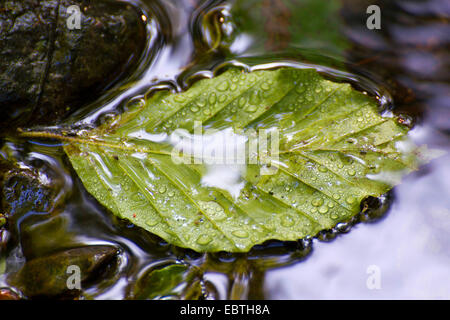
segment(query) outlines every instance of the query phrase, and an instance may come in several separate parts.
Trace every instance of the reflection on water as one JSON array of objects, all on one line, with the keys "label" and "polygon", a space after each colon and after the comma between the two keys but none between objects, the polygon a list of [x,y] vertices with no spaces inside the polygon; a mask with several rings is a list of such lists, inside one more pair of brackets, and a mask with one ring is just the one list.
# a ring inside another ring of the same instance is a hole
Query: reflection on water
[{"label": "reflection on water", "polygon": [[[154,90],[165,88],[180,92],[197,79],[208,76],[224,63],[245,64],[252,66],[273,63],[280,65],[313,66],[330,79],[350,82],[357,88],[379,97],[382,107],[411,115],[418,123],[412,133],[414,141],[450,151],[448,135],[450,129],[448,68],[450,63],[448,52],[450,31],[448,21],[450,9],[446,1],[337,1],[284,0],[272,1],[128,0],[141,8],[147,18],[148,44],[135,73],[107,92],[94,103],[76,112],[67,121],[68,125],[76,121],[79,127],[89,127],[102,121],[111,113],[121,112],[132,97],[134,104]],[[384,219],[373,223],[358,223],[349,232],[330,242],[308,239],[293,243],[276,242],[256,247],[247,255],[216,254],[205,255],[172,247],[151,234],[118,220],[108,213],[87,193],[71,168],[58,145],[20,141],[10,138],[8,148],[1,156],[17,158],[23,166],[39,168],[42,178],[57,182],[58,200],[53,210],[45,209],[40,212],[21,212],[15,220],[6,263],[6,272],[17,270],[25,259],[83,244],[111,244],[119,248],[120,256],[114,275],[92,286],[84,295],[102,299],[125,298],[130,290],[130,285],[141,271],[154,264],[179,259],[195,265],[206,263],[205,286],[211,298],[271,298],[275,299],[352,298],[450,298],[449,271],[450,172],[448,155],[436,160],[410,176],[393,191],[394,199]],[[381,30],[371,31],[365,27],[365,8],[372,3],[379,3],[383,17]],[[370,290],[367,285],[372,265],[379,269],[381,289]],[[4,277],[0,281],[1,286],[6,285]]]}]

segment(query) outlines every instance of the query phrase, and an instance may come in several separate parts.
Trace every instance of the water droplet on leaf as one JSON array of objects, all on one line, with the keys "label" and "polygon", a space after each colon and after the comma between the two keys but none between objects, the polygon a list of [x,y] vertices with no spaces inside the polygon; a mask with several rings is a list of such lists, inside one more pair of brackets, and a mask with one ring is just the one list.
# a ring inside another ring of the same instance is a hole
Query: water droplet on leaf
[{"label": "water droplet on leaf", "polygon": [[236,230],[232,232],[233,235],[239,238],[247,238],[249,236],[247,231],[242,230]]}]

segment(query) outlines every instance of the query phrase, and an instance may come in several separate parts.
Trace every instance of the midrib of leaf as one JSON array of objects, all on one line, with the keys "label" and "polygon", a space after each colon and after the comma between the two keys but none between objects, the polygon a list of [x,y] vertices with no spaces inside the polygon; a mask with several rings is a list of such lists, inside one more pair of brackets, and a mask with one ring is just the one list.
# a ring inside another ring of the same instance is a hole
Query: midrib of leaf
[{"label": "midrib of leaf", "polygon": [[138,152],[171,156],[170,153],[158,150],[154,150],[145,148],[141,149],[133,147],[128,147],[123,144],[115,143],[111,143],[95,139],[96,138],[79,137],[67,136],[60,134],[42,131],[37,131],[35,132],[24,132],[23,135],[32,138],[34,137],[39,138],[44,138],[55,139],[76,144],[83,145],[83,144],[97,146],[102,147],[106,147],[123,151]]},{"label": "midrib of leaf", "polygon": [[[102,142],[97,140],[69,137],[64,137],[68,140],[83,144],[88,144],[98,146],[114,148],[121,150],[158,154],[166,156],[170,156],[172,154],[146,149],[138,149],[131,147],[127,147],[121,144],[115,144]],[[187,199],[198,208],[199,212],[208,220],[215,229],[221,233],[232,243],[233,242],[208,216],[195,200],[191,197],[166,173],[153,162],[152,165],[168,178],[176,188],[183,192]],[[361,187],[335,172],[323,163],[309,157],[301,149],[306,151],[319,150],[325,149],[307,149],[307,145],[305,147],[300,147],[294,150],[283,151],[280,153],[293,153],[300,154],[307,159],[324,166],[331,172],[339,178],[356,187]],[[307,186],[319,192],[332,201],[334,201],[347,211],[351,211],[340,202],[336,201],[328,194],[303,180],[298,176],[278,165],[275,162],[273,165],[277,167],[282,171]],[[386,119],[369,127],[368,127],[341,137],[336,140],[329,141],[330,144],[335,143],[352,136],[379,125],[389,120]],[[306,112],[305,118],[312,112],[320,106],[332,96],[336,92],[338,88],[336,88],[322,100]],[[292,206],[287,202],[281,200],[265,192],[274,199],[282,202],[312,221],[317,222],[313,217]],[[292,87],[277,101],[269,106],[272,107],[284,99],[295,87]],[[151,201],[152,205],[165,222],[170,226],[167,220]],[[334,117],[334,119],[341,118],[358,111],[360,107],[346,114]],[[133,180],[136,185],[146,196],[149,201],[146,190],[141,188],[134,178]],[[225,192],[218,191],[224,196],[231,200]],[[242,92],[233,99],[233,101],[246,92]],[[253,87],[265,80],[263,79],[251,87]],[[117,208],[117,203],[113,197],[109,197],[115,202]],[[248,213],[240,207],[242,213]],[[129,177],[128,173],[120,166]],[[99,175],[98,170],[94,171]],[[337,148],[335,151],[341,152]],[[259,186],[259,190],[264,192]],[[225,105],[227,106],[232,102],[230,102]],[[397,161],[402,162],[395,159],[391,159]],[[270,109],[266,109],[265,112]],[[258,117],[262,115],[261,113]],[[103,180],[101,180],[104,185]]]}]

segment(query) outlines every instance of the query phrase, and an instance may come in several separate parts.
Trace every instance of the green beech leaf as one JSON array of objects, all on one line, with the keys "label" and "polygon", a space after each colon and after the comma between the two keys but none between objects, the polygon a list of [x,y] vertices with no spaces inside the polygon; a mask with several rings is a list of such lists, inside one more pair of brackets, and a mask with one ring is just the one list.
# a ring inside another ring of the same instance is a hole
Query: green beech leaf
[{"label": "green beech leaf", "polygon": [[[88,191],[101,203],[115,214],[161,237],[172,244],[204,252],[224,251],[242,252],[269,239],[294,240],[316,235],[321,230],[332,228],[339,222],[348,220],[359,212],[361,200],[369,196],[379,196],[397,184],[402,176],[417,168],[417,148],[406,139],[408,128],[394,117],[384,117],[379,114],[377,100],[353,89],[349,84],[332,82],[324,79],[313,69],[281,68],[274,70],[264,70],[247,73],[233,68],[214,78],[198,81],[184,93],[158,92],[142,104],[136,104],[123,114],[93,130],[80,132],[77,137],[58,137],[68,142],[64,148],[74,168]],[[220,159],[219,149],[235,141],[235,148],[248,150],[245,163],[219,164],[209,160]],[[195,154],[199,136],[210,150],[204,154]],[[174,162],[174,149],[192,163],[179,163],[181,158]],[[195,142],[191,145],[179,144],[190,140]],[[278,140],[278,151],[272,148]],[[202,126],[198,132],[199,120]]]}]

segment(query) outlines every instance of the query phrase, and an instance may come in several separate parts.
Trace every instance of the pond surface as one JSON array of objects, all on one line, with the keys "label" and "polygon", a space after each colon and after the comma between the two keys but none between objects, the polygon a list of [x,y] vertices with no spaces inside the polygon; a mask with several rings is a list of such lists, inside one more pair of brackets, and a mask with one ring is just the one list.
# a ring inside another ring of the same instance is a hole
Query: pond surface
[{"label": "pond surface", "polygon": [[[2,253],[0,271],[5,268],[6,274],[0,277],[0,287],[9,287],[7,276],[20,268],[25,260],[72,247],[104,244],[116,246],[120,252],[115,268],[83,292],[84,298],[107,299],[121,299],[129,297],[130,287],[145,270],[176,261],[183,261],[197,266],[206,265],[203,284],[208,298],[325,299],[450,299],[450,143],[449,26],[450,4],[446,1],[364,1],[286,0],[270,1],[128,0],[140,8],[147,24],[148,40],[146,49],[136,69],[130,76],[113,86],[94,102],[73,113],[64,123],[81,128],[94,126],[158,88],[170,88],[177,91],[185,90],[194,79],[200,78],[224,64],[281,66],[286,65],[314,67],[328,78],[351,83],[354,87],[379,97],[382,109],[403,114],[415,124],[411,136],[415,142],[447,153],[410,175],[388,195],[388,208],[381,218],[358,223],[349,230],[293,244],[276,242],[255,248],[249,255],[218,254],[206,255],[170,246],[155,236],[113,217],[87,192],[71,167],[59,143],[46,141],[5,138],[2,156],[9,152],[24,166],[38,169],[44,179],[50,179],[58,191],[54,207],[23,212],[12,221],[13,240]],[[366,26],[366,7],[376,3],[382,10],[381,30],[369,30]]]}]

